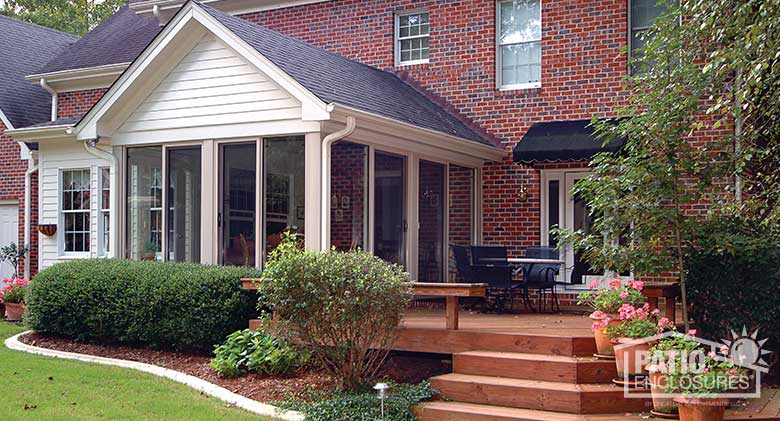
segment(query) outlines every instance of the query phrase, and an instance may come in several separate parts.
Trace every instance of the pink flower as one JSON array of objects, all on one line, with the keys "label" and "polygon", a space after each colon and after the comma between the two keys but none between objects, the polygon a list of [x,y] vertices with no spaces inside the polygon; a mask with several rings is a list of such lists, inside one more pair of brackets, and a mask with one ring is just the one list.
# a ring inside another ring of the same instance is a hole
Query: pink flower
[{"label": "pink flower", "polygon": [[592,314],[592,317],[595,319],[603,319],[605,316],[606,318],[606,313],[603,312],[599,310],[595,310]]},{"label": "pink flower", "polygon": [[619,289],[622,285],[622,283],[620,279],[618,278],[614,278],[608,281],[608,287],[613,290],[615,290]]},{"label": "pink flower", "polygon": [[659,314],[660,312],[660,310],[656,308],[657,309],[655,309],[650,313],[655,316]]},{"label": "pink flower", "polygon": [[594,290],[600,287],[600,281],[596,280],[596,281],[591,282],[588,288],[590,289],[588,290]]},{"label": "pink flower", "polygon": [[695,329],[689,329],[687,333],[687,335],[692,336],[696,336],[697,332],[697,330]]},{"label": "pink flower", "polygon": [[625,299],[629,297],[629,293],[627,291],[623,291],[619,293],[620,298]]},{"label": "pink flower", "polygon": [[639,280],[633,280],[635,281],[630,281],[629,284],[630,288],[640,291],[642,290],[644,286],[644,282]]}]

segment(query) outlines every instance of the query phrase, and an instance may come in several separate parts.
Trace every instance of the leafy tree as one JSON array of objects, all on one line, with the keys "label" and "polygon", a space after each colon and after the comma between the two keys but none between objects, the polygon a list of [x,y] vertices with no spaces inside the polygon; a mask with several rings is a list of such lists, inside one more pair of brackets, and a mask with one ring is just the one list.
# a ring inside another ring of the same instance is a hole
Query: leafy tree
[{"label": "leafy tree", "polygon": [[[718,217],[720,213],[745,210],[739,199],[739,177],[749,161],[756,161],[747,154],[755,152],[752,145],[738,145],[741,138],[731,127],[733,121],[739,121],[743,128],[750,123],[735,97],[735,67],[731,53],[719,56],[721,49],[734,48],[740,22],[732,22],[733,11],[740,8],[741,0],[684,0],[668,2],[666,13],[655,21],[652,29],[646,33],[642,56],[634,58],[632,65],[641,70],[627,81],[628,97],[627,104],[616,109],[617,119],[593,121],[597,134],[606,144],[622,139],[626,142],[618,154],[598,154],[593,161],[593,173],[575,184],[574,193],[585,199],[592,210],[594,221],[590,233],[556,230],[562,244],[570,244],[595,266],[617,272],[632,271],[639,274],[675,273],[681,280],[683,311],[687,330],[685,250],[699,234],[702,219]],[[718,26],[728,23],[730,34],[722,34]],[[700,137],[709,138],[706,143],[695,142]]]},{"label": "leafy tree", "polygon": [[1,13],[10,17],[44,26],[76,35],[82,35],[88,32],[110,16],[127,2],[123,0],[48,0],[44,1],[36,0],[6,0]]}]

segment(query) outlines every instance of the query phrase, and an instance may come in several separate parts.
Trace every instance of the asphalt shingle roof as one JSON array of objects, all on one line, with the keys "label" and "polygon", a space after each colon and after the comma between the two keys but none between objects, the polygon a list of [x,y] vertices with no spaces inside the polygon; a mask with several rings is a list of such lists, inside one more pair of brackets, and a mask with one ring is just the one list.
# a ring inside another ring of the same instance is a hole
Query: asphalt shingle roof
[{"label": "asphalt shingle roof", "polygon": [[161,30],[158,19],[139,16],[125,5],[110,17],[42,67],[36,70],[36,73],[46,73],[130,62],[134,60],[148,45]]},{"label": "asphalt shingle roof", "polygon": [[0,70],[0,109],[15,128],[22,127],[50,119],[51,115],[51,96],[42,88],[25,79],[27,75],[34,73],[47,62],[57,55],[70,44],[76,41],[78,37],[37,25],[20,21],[0,15]]},{"label": "asphalt shingle roof", "polygon": [[368,66],[309,44],[204,5],[195,3],[200,7],[326,103],[335,103],[400,121],[413,125],[485,144],[493,144],[476,130],[463,118],[437,104],[433,100],[392,73]]}]

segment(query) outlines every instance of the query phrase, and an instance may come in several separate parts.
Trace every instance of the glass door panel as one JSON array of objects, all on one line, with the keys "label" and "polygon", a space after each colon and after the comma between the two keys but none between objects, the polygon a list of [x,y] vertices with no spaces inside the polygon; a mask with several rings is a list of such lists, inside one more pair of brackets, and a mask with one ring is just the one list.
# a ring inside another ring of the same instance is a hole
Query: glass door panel
[{"label": "glass door panel", "polygon": [[264,139],[264,171],[265,245],[264,256],[274,250],[281,240],[281,235],[286,229],[304,234],[305,200],[305,142],[302,136]]},{"label": "glass door panel", "polygon": [[368,177],[368,146],[344,141],[339,141],[332,145],[331,164],[331,193],[330,244],[338,250],[343,251],[359,248],[365,250],[365,238],[367,233]]},{"label": "glass door panel", "polygon": [[376,152],[375,159],[374,189],[375,194],[374,215],[374,254],[388,262],[401,264],[405,264],[405,241],[406,229],[405,200],[405,158],[380,152]]},{"label": "glass door panel", "polygon": [[162,260],[162,212],[163,208],[162,147],[140,147],[127,149],[127,211],[126,254],[127,258],[137,260]]},{"label": "glass door panel", "polygon": [[168,207],[167,224],[168,235],[167,240],[167,255],[169,261],[184,262],[200,262],[200,251],[201,239],[200,235],[201,205],[200,197],[201,177],[201,149],[199,145],[195,147],[177,148],[168,149],[166,165],[168,189],[167,198]]},{"label": "glass door panel", "polygon": [[418,201],[419,221],[418,244],[418,282],[444,282],[444,240],[445,182],[446,165],[420,160],[419,165],[419,178]]},{"label": "glass door panel", "polygon": [[222,145],[222,153],[219,224],[222,242],[221,247],[221,264],[228,265],[235,265],[256,266],[255,251],[257,238],[256,233],[256,187],[257,150],[256,143]]},{"label": "glass door panel", "polygon": [[[572,194],[573,185],[577,180],[586,176],[584,173],[574,174],[570,173],[565,175],[565,186],[567,194],[566,213],[566,227],[576,231],[579,230],[586,234],[590,233],[593,220],[591,212],[586,203],[582,198],[577,195]],[[566,258],[567,261],[566,266],[572,268],[569,283],[576,285],[589,283],[594,280],[600,280],[603,276],[603,271],[599,271],[595,269],[581,256],[581,252],[574,252],[571,247],[567,247]]]}]

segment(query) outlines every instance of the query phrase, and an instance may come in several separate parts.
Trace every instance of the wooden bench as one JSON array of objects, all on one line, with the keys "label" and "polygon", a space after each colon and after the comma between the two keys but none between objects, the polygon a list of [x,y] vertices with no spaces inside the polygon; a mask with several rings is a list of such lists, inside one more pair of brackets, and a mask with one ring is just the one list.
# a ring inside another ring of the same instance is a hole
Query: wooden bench
[{"label": "wooden bench", "polygon": [[[417,296],[427,296],[446,297],[446,315],[445,317],[447,329],[458,330],[459,308],[459,297],[486,297],[487,284],[481,283],[428,283],[414,282],[409,284],[413,287],[413,294]],[[248,290],[256,290],[259,279],[255,278],[241,278],[242,288]]]},{"label": "wooden bench", "polygon": [[446,328],[452,330],[458,330],[459,310],[459,297],[486,297],[487,284],[481,283],[430,283],[414,282],[410,284],[413,288],[413,294],[417,296],[429,296],[446,297]]},{"label": "wooden bench", "polygon": [[672,321],[676,323],[676,300],[681,294],[680,286],[678,282],[648,282],[644,284],[643,295],[647,298],[651,308],[658,308],[658,298],[665,298],[665,316]]}]

